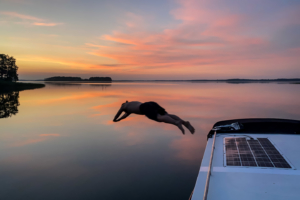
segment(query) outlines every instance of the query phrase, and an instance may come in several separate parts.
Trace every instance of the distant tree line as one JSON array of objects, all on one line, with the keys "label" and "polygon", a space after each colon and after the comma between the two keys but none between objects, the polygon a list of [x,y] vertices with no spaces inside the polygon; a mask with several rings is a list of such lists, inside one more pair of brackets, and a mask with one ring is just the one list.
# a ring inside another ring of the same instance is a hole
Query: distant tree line
[{"label": "distant tree line", "polygon": [[48,81],[97,81],[106,82],[110,82],[113,80],[109,77],[91,77],[88,79],[83,79],[79,77],[70,77],[60,76],[56,76],[54,77],[46,78],[43,80]]},{"label": "distant tree line", "polygon": [[90,76],[89,81],[111,81],[113,80],[109,77],[91,77]]},{"label": "distant tree line", "polygon": [[18,76],[17,72],[18,68],[16,65],[16,59],[7,55],[3,54],[0,54],[0,78],[1,80],[10,81],[18,81]]},{"label": "distant tree line", "polygon": [[44,79],[46,81],[81,81],[83,80],[79,77],[69,77],[59,76],[55,76],[57,77],[52,77]]}]

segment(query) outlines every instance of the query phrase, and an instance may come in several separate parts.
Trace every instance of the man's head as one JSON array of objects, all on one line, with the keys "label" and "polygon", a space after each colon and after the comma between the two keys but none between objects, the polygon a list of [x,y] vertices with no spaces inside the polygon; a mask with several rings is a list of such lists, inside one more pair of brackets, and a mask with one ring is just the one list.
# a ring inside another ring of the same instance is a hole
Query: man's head
[{"label": "man's head", "polygon": [[127,103],[128,103],[127,99],[126,102],[122,104],[122,106],[126,104]]}]

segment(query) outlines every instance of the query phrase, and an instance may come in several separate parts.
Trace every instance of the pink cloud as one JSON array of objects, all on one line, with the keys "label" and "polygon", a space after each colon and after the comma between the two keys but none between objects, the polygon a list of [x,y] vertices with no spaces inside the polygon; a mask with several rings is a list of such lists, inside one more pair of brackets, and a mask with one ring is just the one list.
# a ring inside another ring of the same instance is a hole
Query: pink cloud
[{"label": "pink cloud", "polygon": [[[172,69],[172,74],[179,74],[197,77],[207,77],[207,75],[217,75],[225,77],[239,76],[244,74],[256,76],[259,68],[271,69],[270,66],[279,65],[286,70],[287,65],[292,69],[291,60],[287,63],[282,62],[287,58],[280,52],[276,53],[269,38],[264,34],[260,34],[256,33],[256,24],[251,21],[253,17],[242,13],[235,12],[227,8],[212,6],[216,1],[180,0],[179,3],[180,7],[170,12],[175,19],[182,20],[177,26],[156,32],[148,31],[142,26],[137,26],[133,29],[130,27],[122,31],[113,31],[112,34],[103,35],[101,38],[107,45],[95,49],[96,45],[93,45],[93,49],[88,53],[98,56],[113,59],[116,63],[120,65],[120,70],[126,73],[140,73],[143,69],[143,73],[168,75]],[[274,57],[276,57],[281,62],[274,62]],[[271,23],[269,27],[274,27]],[[243,67],[243,72],[239,69]],[[297,59],[294,56],[292,60]]]},{"label": "pink cloud", "polygon": [[144,21],[142,16],[136,14],[131,12],[128,12],[127,14],[127,18],[128,18],[125,22],[125,23],[129,28],[133,28],[141,26]]}]

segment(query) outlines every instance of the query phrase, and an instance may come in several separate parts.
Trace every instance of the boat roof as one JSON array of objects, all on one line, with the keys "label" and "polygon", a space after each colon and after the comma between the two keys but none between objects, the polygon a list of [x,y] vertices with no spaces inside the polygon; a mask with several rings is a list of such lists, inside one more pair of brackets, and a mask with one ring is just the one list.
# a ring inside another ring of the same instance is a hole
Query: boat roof
[{"label": "boat roof", "polygon": [[[300,128],[300,121],[295,120],[273,119],[237,119],[218,122],[213,127],[238,122],[243,124],[244,128],[239,131],[232,131],[226,132],[218,131],[216,135],[211,168],[211,173],[208,187],[207,200],[220,200],[224,199],[237,200],[268,200],[291,199],[298,199],[300,195],[300,156],[298,152],[300,152],[300,136],[299,132]],[[226,148],[225,141],[229,138],[236,140],[243,138],[248,141],[251,140],[259,140],[259,138],[265,138],[270,141],[290,165],[290,168],[270,167],[232,166],[226,165]],[[210,138],[208,133],[208,140],[196,183],[192,197],[192,200],[203,199],[211,155],[214,136]],[[292,126],[285,130],[284,127]],[[279,129],[274,129],[275,126]]]},{"label": "boat roof", "polygon": [[[240,132],[247,133],[251,133],[256,134],[254,133],[275,134],[300,134],[300,121],[296,120],[287,119],[265,118],[249,118],[245,119],[235,119],[216,122],[213,127],[235,123],[237,122],[243,126],[242,130],[234,131],[236,130],[229,131],[225,131],[219,130],[218,133],[236,133]],[[207,138],[211,138],[214,133],[213,129],[208,133]]]}]

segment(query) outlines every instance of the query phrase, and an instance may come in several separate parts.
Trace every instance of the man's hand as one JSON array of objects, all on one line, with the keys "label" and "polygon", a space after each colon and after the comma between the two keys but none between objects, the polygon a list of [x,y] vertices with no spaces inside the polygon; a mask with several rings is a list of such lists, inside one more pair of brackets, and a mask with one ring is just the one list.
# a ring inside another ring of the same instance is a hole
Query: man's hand
[{"label": "man's hand", "polygon": [[123,111],[123,103],[121,107],[115,116],[113,120],[113,122],[117,122],[121,120],[118,120],[118,118],[121,114]]},{"label": "man's hand", "polygon": [[115,118],[113,121],[116,122],[120,121],[124,119],[130,115],[130,113],[125,113],[123,116],[118,119]]}]

